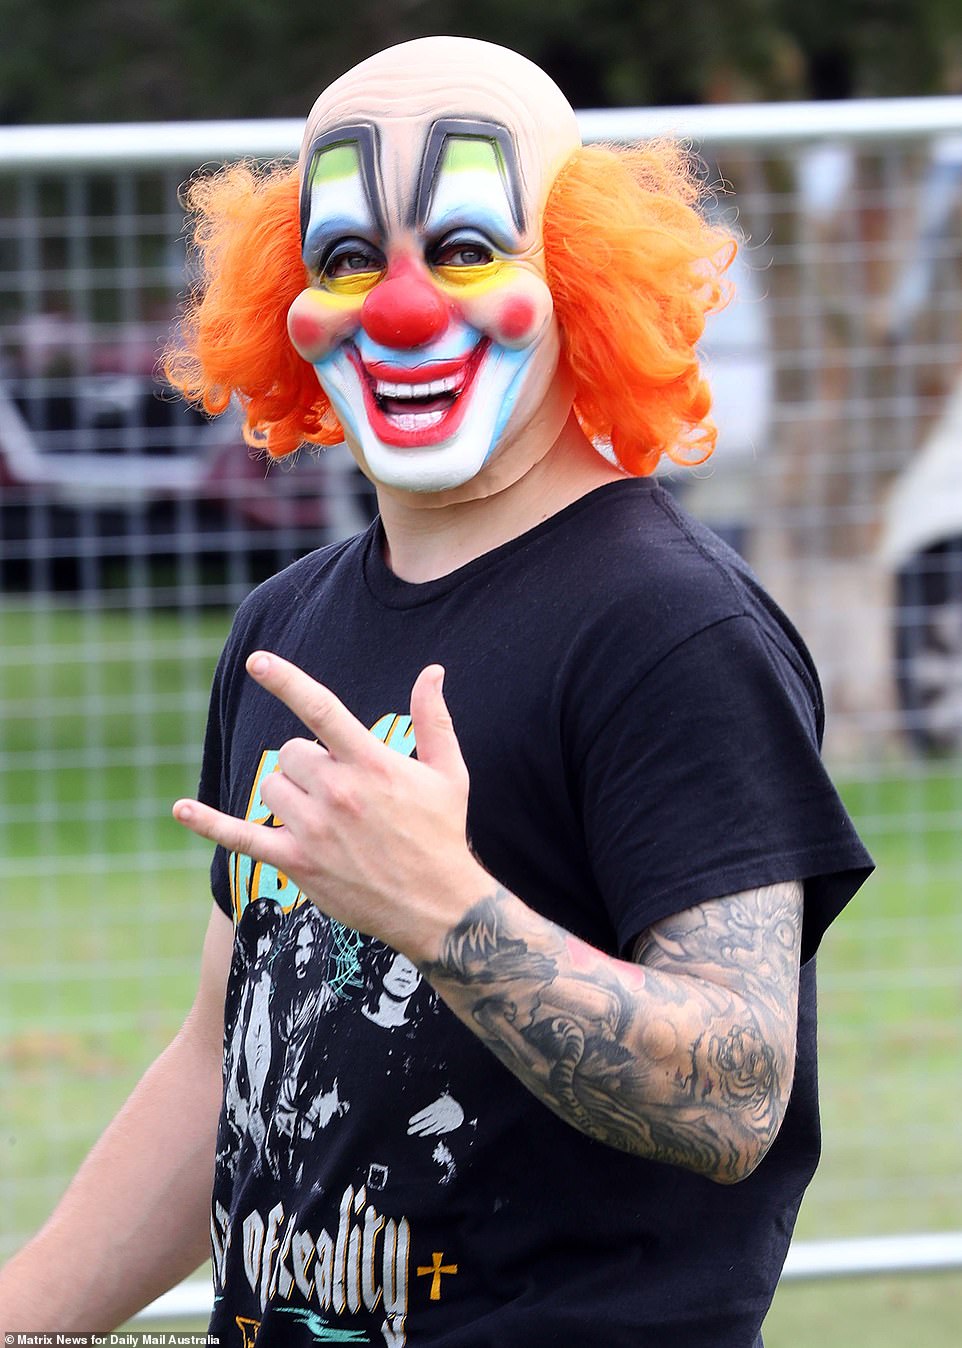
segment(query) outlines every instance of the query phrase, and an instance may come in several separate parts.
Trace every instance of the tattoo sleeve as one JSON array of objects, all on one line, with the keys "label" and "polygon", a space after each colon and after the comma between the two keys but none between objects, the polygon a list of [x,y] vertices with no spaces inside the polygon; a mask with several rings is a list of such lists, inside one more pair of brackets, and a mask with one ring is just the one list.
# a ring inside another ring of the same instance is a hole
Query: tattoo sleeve
[{"label": "tattoo sleeve", "polygon": [[530,1090],[561,1117],[590,1136],[628,1152],[690,1168],[720,1182],[736,1182],[756,1167],[776,1136],[790,1091],[794,1062],[802,901],[802,884],[791,882],[739,893],[691,908],[650,927],[635,944],[633,963],[606,956],[528,909],[502,888],[473,906],[445,938],[438,958],[421,969],[450,1007]]}]

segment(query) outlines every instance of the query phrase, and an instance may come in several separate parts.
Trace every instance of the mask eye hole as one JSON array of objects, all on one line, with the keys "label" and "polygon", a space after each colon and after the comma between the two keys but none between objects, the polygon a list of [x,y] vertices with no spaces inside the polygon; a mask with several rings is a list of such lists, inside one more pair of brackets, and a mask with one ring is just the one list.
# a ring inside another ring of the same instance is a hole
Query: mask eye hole
[{"label": "mask eye hole", "polygon": [[329,249],[323,261],[320,271],[320,281],[329,289],[337,293],[358,293],[371,289],[382,276],[386,266],[384,255],[376,246],[361,238],[341,239]]},{"label": "mask eye hole", "polygon": [[485,265],[493,260],[493,250],[479,235],[460,233],[447,237],[434,246],[431,252],[431,262],[433,266],[453,267],[475,267]]},{"label": "mask eye hole", "polygon": [[472,230],[458,230],[446,235],[429,249],[427,259],[431,267],[443,281],[462,285],[473,284],[492,275],[499,269],[501,262],[490,242],[481,234]]}]

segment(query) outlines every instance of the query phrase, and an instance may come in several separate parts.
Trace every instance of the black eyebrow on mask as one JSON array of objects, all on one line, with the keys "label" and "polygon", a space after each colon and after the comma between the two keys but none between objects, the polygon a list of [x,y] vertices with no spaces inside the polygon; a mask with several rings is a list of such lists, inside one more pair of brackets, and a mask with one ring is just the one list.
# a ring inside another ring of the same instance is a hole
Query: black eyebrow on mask
[{"label": "black eyebrow on mask", "polygon": [[448,138],[465,138],[480,139],[495,143],[500,151],[498,163],[515,227],[521,235],[525,230],[525,214],[519,158],[514,137],[507,127],[497,122],[475,119],[444,118],[433,123],[427,137],[420,167],[416,197],[407,223],[416,229],[423,225],[429,213],[438,174]]},{"label": "black eyebrow on mask", "polygon": [[385,215],[382,207],[383,193],[380,178],[378,129],[373,123],[358,123],[334,128],[320,134],[311,142],[300,190],[300,229],[302,250],[305,242],[310,215],[312,173],[318,155],[337,146],[352,144],[357,148],[362,183],[373,220],[382,239],[386,233]]}]

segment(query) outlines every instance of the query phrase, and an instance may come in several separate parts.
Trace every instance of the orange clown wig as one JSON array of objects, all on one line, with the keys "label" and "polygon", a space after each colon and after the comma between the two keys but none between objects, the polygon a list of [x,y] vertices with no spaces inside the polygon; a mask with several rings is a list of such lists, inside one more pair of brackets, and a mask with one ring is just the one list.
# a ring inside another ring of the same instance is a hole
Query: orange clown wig
[{"label": "orange clown wig", "polygon": [[[714,448],[716,432],[709,418],[711,398],[695,352],[708,315],[728,299],[724,274],[737,248],[732,233],[709,222],[702,211],[704,189],[691,158],[677,143],[655,142],[636,148],[589,146],[576,150],[558,172],[548,194],[542,220],[546,274],[561,332],[563,354],[574,380],[574,410],[587,435],[599,446],[608,445],[626,472],[649,474],[664,454],[678,463],[701,463]],[[224,411],[235,395],[246,415],[245,439],[277,459],[305,444],[335,445],[344,436],[314,369],[292,346],[287,327],[288,308],[310,281],[301,253],[298,170],[287,166],[257,167],[241,163],[190,184],[186,196],[199,264],[199,282],[186,307],[180,332],[165,354],[164,369],[172,385],[213,415]]]}]

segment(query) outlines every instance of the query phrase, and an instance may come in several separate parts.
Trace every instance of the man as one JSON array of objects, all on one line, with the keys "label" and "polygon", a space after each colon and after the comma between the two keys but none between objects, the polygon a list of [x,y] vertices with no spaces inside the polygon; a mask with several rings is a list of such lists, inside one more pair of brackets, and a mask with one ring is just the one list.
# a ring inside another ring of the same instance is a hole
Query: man
[{"label": "man", "polygon": [[[247,409],[252,440],[275,452],[344,437],[377,490],[381,517],[363,536],[310,555],[242,604],[215,678],[199,801],[178,801],[175,817],[218,844],[212,869],[214,907],[196,1010],[89,1161],[51,1223],[0,1286],[7,1321],[26,1318],[59,1267],[51,1316],[74,1328],[115,1319],[200,1259],[199,1207],[216,1108],[211,1080],[233,919],[240,946],[252,912],[268,901],[284,915],[269,967],[274,1002],[310,977],[320,1022],[298,1070],[325,1104],[299,1132],[296,1167],[262,1165],[256,1137],[236,1141],[222,1119],[211,1223],[216,1301],[211,1326],[222,1343],[454,1345],[629,1344],[754,1348],[817,1153],[813,952],[871,865],[820,765],[821,697],[803,645],[738,559],[644,477],[662,455],[704,457],[712,441],[694,347],[720,294],[731,241],[697,214],[697,188],[676,150],[656,146],[629,157],[580,149],[573,112],[545,74],[512,52],[461,39],[426,39],[379,53],[322,93],[309,119],[297,175],[233,171],[193,193],[208,276],[168,368],[183,389],[216,411],[236,392]],[[363,970],[386,960],[414,999],[403,1016],[371,1015]],[[94,1222],[98,1273],[83,1281],[69,1252],[97,1194],[125,1243]],[[305,971],[290,932],[313,903],[326,926]],[[165,1209],[142,1153],[156,1147],[158,1114],[171,1120],[159,1177],[172,1193]],[[258,1102],[266,1120],[300,1091],[269,1073]],[[241,956],[229,976],[227,1044],[250,971]],[[191,1109],[168,1115],[159,1095],[185,1100],[196,1079],[204,1084]]]},{"label": "man", "polygon": [[[271,1006],[272,981],[270,967],[279,921],[277,905],[266,899],[254,905],[237,952],[238,964],[242,961],[246,977],[234,985],[243,1002],[235,1010],[232,1004],[224,1016],[233,1027],[230,1044],[225,1046],[224,1122],[227,1141],[222,1150],[224,1163],[233,1170],[245,1138],[250,1137],[259,1155],[263,1149],[267,1125],[261,1103],[272,1057]],[[250,946],[251,954],[246,953],[245,946]]]}]

